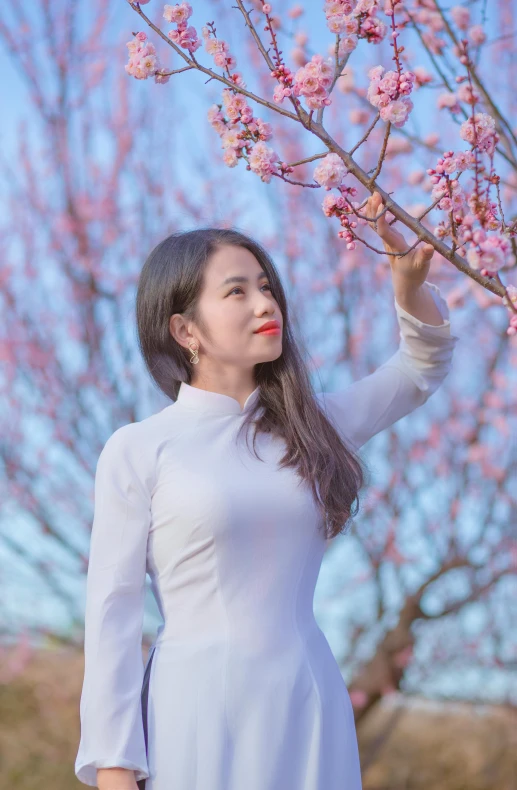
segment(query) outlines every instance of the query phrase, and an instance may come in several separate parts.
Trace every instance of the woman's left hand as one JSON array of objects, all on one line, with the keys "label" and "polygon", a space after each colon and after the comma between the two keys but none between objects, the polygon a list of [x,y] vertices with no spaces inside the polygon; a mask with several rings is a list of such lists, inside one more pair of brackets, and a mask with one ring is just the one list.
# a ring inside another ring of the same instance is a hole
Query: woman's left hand
[{"label": "woman's left hand", "polygon": [[[393,275],[398,282],[415,289],[421,286],[425,281],[429,272],[431,260],[434,252],[432,245],[426,243],[421,244],[405,256],[388,256]],[[376,231],[382,240],[387,253],[394,252],[403,252],[409,247],[403,235],[388,223],[385,214],[377,219],[377,227]],[[384,205],[380,193],[376,191],[370,197],[360,213],[370,217],[374,220],[383,209]],[[369,222],[370,226],[375,229],[373,222]]]}]

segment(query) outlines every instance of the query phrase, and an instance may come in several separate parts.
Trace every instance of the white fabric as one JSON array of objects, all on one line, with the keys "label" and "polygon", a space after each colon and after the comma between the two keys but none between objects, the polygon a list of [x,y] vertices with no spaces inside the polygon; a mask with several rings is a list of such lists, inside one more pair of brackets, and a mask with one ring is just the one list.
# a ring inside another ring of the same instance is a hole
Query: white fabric
[{"label": "white fabric", "polygon": [[[136,781],[147,777],[146,790],[361,790],[361,778],[353,709],[339,668],[313,613],[313,595],[326,545],[319,515],[309,489],[292,470],[276,468],[286,445],[261,434],[256,446],[263,463],[255,458],[243,435],[238,446],[233,440],[247,410],[258,396],[259,387],[250,394],[242,410],[235,398],[182,384],[177,401],[150,417],[117,429],[108,439],[100,455],[95,476],[95,506],[88,571],[85,626],[85,673],[80,705],[81,737],[75,767],[78,780],[95,787],[97,768],[118,766],[135,770]],[[437,287],[427,282],[444,319],[442,326],[423,324],[395,303],[401,334],[400,349],[372,374],[338,392],[318,394],[339,431],[358,448],[374,435],[424,403],[448,374],[456,338],[451,335],[448,308]],[[153,646],[148,705],[149,754],[146,759],[140,696],[144,672],[141,643],[146,572],[150,574],[153,592],[163,619]]]}]

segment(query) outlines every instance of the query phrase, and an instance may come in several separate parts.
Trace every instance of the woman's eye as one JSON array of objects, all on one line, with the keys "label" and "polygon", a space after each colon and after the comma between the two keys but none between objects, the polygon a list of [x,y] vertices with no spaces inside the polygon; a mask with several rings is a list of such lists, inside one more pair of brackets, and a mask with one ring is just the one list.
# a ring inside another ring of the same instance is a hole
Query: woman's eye
[{"label": "woman's eye", "polygon": [[[234,294],[233,293],[236,291],[241,291],[242,293],[242,289],[238,286],[237,285],[228,295]],[[270,291],[272,290],[268,284],[265,284],[261,287],[265,287]]]}]

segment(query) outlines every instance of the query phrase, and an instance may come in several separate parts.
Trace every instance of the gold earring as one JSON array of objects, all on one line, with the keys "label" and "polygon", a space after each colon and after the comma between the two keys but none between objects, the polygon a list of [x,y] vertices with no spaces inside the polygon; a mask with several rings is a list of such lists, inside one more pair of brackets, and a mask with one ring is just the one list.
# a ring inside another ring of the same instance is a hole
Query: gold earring
[{"label": "gold earring", "polygon": [[199,361],[198,352],[197,348],[192,349],[189,343],[189,348],[191,352],[192,356],[189,361],[193,364],[197,364]]}]

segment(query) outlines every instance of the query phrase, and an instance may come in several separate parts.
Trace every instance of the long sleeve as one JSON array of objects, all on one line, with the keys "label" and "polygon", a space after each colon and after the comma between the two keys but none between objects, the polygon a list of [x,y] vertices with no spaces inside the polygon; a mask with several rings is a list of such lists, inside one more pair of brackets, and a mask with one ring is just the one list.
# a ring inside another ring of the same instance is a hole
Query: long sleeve
[{"label": "long sleeve", "polygon": [[142,652],[142,635],[145,589],[147,543],[150,520],[150,495],[143,475],[137,473],[138,454],[131,430],[135,425],[127,425],[116,430],[106,442],[98,459],[95,477],[95,501],[86,589],[85,634],[84,648],[85,666],[80,706],[81,738],[75,764],[75,774],[80,781],[88,785],[97,786],[97,768],[118,767],[135,770],[136,781],[149,776],[146,756],[140,697],[144,671]]},{"label": "long sleeve", "polygon": [[357,450],[371,438],[426,402],[442,383],[450,370],[454,348],[459,338],[451,334],[448,306],[436,285],[427,281],[423,285],[429,288],[443,319],[443,324],[436,326],[424,323],[406,311],[394,300],[400,333],[399,348],[390,358],[369,375],[352,383],[341,391],[329,393],[318,393],[318,398],[341,435]]}]

